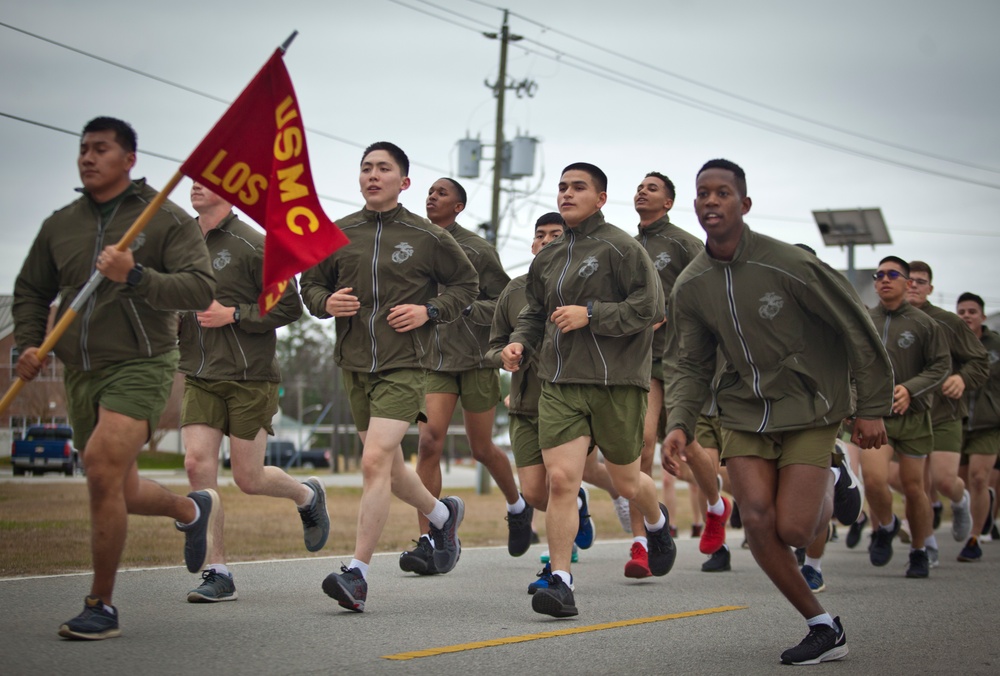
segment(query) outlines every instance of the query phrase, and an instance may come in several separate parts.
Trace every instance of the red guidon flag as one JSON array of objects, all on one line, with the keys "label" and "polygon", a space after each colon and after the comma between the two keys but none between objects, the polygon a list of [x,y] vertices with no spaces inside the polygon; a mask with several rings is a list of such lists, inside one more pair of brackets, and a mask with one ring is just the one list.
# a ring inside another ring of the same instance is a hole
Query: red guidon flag
[{"label": "red guidon flag", "polygon": [[282,59],[283,51],[279,48],[182,166],[181,172],[238,207],[266,230],[263,272],[264,287],[259,302],[261,313],[266,313],[279,301],[291,278],[321,261],[349,241],[322,210],[314,186],[309,163],[303,123],[291,81]]}]

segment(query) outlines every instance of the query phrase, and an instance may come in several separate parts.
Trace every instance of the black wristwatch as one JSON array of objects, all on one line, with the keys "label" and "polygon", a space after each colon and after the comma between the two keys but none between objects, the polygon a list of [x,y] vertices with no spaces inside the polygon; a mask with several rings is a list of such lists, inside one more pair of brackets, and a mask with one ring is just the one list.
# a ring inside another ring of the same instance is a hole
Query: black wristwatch
[{"label": "black wristwatch", "polygon": [[131,287],[136,287],[140,282],[142,278],[144,269],[142,265],[137,262],[134,267],[128,272],[126,279],[126,284]]},{"label": "black wristwatch", "polygon": [[433,321],[437,321],[440,317],[440,313],[439,309],[434,306],[430,304],[425,304],[429,320]]},{"label": "black wristwatch", "polygon": [[239,306],[234,306],[233,320],[234,324],[238,325],[241,319],[241,312]]},{"label": "black wristwatch", "polygon": [[587,311],[587,316],[588,320],[592,319],[593,313],[593,301],[591,300],[592,301],[587,301],[586,307]]}]

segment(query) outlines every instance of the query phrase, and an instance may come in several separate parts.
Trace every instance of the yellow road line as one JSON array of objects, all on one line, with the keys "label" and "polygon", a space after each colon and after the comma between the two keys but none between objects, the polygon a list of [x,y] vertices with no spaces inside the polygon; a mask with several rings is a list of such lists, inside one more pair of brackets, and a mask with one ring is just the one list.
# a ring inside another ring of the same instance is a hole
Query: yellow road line
[{"label": "yellow road line", "polygon": [[383,659],[398,660],[407,660],[485,648],[591,632],[686,618],[747,609],[747,606],[721,606],[719,607],[696,610],[665,615],[611,622],[518,636],[480,641],[382,656]]}]

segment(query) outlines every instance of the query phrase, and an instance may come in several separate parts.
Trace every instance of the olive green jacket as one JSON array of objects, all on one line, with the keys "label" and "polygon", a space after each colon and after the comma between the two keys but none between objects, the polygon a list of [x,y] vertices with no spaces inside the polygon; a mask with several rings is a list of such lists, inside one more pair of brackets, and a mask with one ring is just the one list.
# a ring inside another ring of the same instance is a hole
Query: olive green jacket
[{"label": "olive green jacket", "polygon": [[[135,262],[145,267],[141,280],[135,287],[105,279],[80,309],[79,315],[55,346],[55,354],[70,368],[87,371],[98,370],[122,361],[157,356],[177,349],[178,311],[207,309],[212,300],[215,282],[207,250],[198,224],[175,204],[166,200],[130,246]],[[117,243],[158,192],[138,178],[124,193],[104,206],[109,211],[103,219],[98,205],[86,194],[49,217],[41,226],[15,283],[13,309],[16,342],[20,349],[40,346],[44,339],[51,302],[59,296],[59,317],[64,314],[94,271],[97,258],[103,247]]]},{"label": "olive green jacket", "polygon": [[[510,341],[510,336],[517,325],[519,314],[527,304],[525,289],[527,280],[527,273],[514,279],[509,283],[498,298],[494,315],[487,358],[493,367],[502,368],[501,353]],[[538,415],[538,403],[542,386],[534,363],[537,353],[532,358],[524,360],[518,371],[511,374],[510,391],[508,410],[510,414],[533,417]]]},{"label": "olive green jacket", "polygon": [[967,389],[963,397],[966,402],[968,410],[968,418],[965,425],[966,430],[992,429],[1000,427],[1000,334],[983,325],[983,334],[980,340],[987,353],[990,373],[990,377],[984,385],[976,389]]},{"label": "olive green jacket", "polygon": [[301,276],[302,297],[309,312],[319,319],[330,318],[325,306],[328,298],[337,289],[351,287],[361,306],[354,316],[336,318],[335,360],[340,367],[349,371],[374,373],[397,368],[428,368],[426,356],[433,333],[433,322],[428,322],[414,330],[398,333],[388,325],[387,317],[393,307],[404,304],[432,305],[440,312],[439,321],[453,322],[475,298],[478,291],[478,276],[467,256],[449,233],[400,205],[384,213],[364,209],[337,221],[337,225],[349,239],[349,243]]},{"label": "olive green jacket", "polygon": [[[690,442],[697,416],[709,398],[717,364],[717,348],[725,362],[714,389],[722,428],[761,433],[790,431],[836,424],[849,415],[875,419],[889,414],[892,398],[892,369],[885,351],[859,296],[838,273],[807,251],[754,232],[746,226],[731,261],[716,260],[708,250],[698,255],[677,278],[670,301],[664,361],[667,429],[682,428]],[[851,390],[851,377],[857,380],[856,407]]]}]

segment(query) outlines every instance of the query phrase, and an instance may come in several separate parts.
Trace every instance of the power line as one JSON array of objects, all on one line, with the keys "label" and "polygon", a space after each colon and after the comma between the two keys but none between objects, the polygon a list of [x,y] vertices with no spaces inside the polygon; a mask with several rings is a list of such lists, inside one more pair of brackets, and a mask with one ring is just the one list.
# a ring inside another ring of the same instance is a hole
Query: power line
[{"label": "power line", "polygon": [[[0,116],[21,122],[68,135],[78,139],[80,138],[80,133],[75,131],[69,130],[49,124],[0,111]],[[144,149],[136,149],[137,154],[149,156],[175,163],[179,165],[183,164],[184,160],[171,156]],[[347,205],[354,207],[359,206],[357,202],[318,193],[317,196],[322,199]]]},{"label": "power line", "polygon": [[[511,15],[537,26],[545,31],[559,35],[633,64],[638,65],[708,91],[782,115],[817,126],[860,139],[936,160],[943,161],[973,169],[996,173],[1000,173],[1000,169],[994,167],[935,153],[873,136],[768,104],[697,80],[655,65],[552,27],[514,11],[510,11]],[[478,0],[466,0],[472,3],[499,11],[504,11],[500,7]],[[537,44],[543,43],[528,39]]]}]

